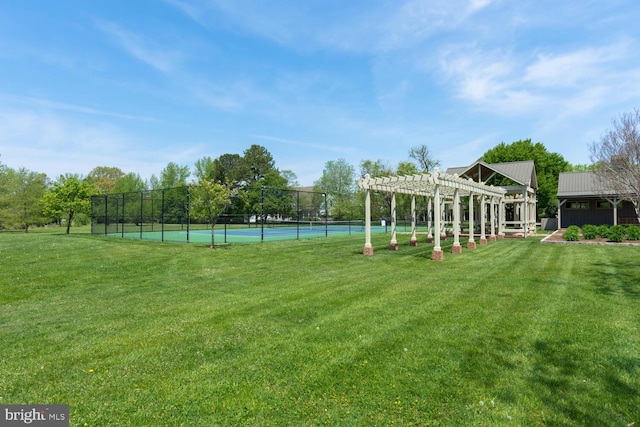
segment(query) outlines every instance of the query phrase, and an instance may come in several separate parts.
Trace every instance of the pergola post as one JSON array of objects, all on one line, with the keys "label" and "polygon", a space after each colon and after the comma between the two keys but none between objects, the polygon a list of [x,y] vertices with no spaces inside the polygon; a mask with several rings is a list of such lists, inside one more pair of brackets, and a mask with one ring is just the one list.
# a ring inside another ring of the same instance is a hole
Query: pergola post
[{"label": "pergola post", "polygon": [[522,204],[522,210],[523,208],[522,216],[521,220],[522,218],[523,237],[525,237],[526,239],[529,229],[529,209],[528,192],[526,188],[523,191],[523,195],[524,201]]},{"label": "pergola post", "polygon": [[495,231],[496,223],[496,212],[495,197],[491,197],[491,230],[489,240],[492,242],[496,241],[496,235]]},{"label": "pergola post", "polygon": [[462,253],[462,248],[460,244],[459,238],[460,232],[460,202],[459,191],[457,188],[454,190],[453,209],[453,224],[454,240],[452,248],[452,253],[457,254]]},{"label": "pergola post", "polygon": [[473,193],[469,193],[469,237],[467,245],[467,249],[476,249],[476,243],[474,239],[474,197]]},{"label": "pergola post", "polygon": [[396,202],[397,194],[412,195],[411,207],[412,211],[412,244],[417,241],[416,236],[417,213],[415,207],[415,197],[419,195],[427,198],[429,207],[428,220],[429,226],[428,230],[429,236],[435,242],[431,259],[441,261],[444,257],[441,245],[443,228],[445,223],[444,206],[451,206],[452,212],[446,217],[446,221],[452,221],[454,238],[453,251],[457,253],[460,247],[461,219],[463,209],[461,209],[461,197],[469,197],[470,225],[469,247],[475,247],[473,228],[473,210],[475,202],[475,195],[481,196],[486,209],[486,197],[503,198],[507,191],[453,175],[442,173],[437,170],[433,173],[429,173],[399,176],[392,176],[373,178],[367,175],[358,182],[358,186],[365,191],[365,245],[363,251],[363,255],[373,255],[373,248],[371,242],[371,191],[377,191],[391,194],[392,222],[392,234],[391,245],[392,249],[397,249],[397,207]]},{"label": "pergola post", "polygon": [[487,243],[486,232],[486,202],[485,195],[481,195],[480,197],[480,201],[481,209],[480,217],[481,225],[480,223],[481,234],[479,243],[482,245],[486,245]]},{"label": "pergola post", "polygon": [[446,205],[445,201],[441,198],[440,207],[440,226],[438,229],[442,240],[446,240]]},{"label": "pergola post", "polygon": [[434,205],[434,233],[435,245],[432,251],[432,260],[440,261],[444,259],[444,255],[440,245],[441,245],[440,233],[441,221],[441,215],[442,217],[441,209],[440,190],[440,186],[437,182],[435,185],[434,192],[433,207]]},{"label": "pergola post", "polygon": [[427,225],[428,231],[426,240],[428,244],[433,242],[433,236],[432,232],[433,224],[433,202],[431,197],[428,198],[427,217]]},{"label": "pergola post", "polygon": [[394,192],[391,197],[391,240],[389,245],[389,249],[394,251],[398,250],[398,245],[396,237],[396,218],[397,214],[396,203],[396,193]]},{"label": "pergola post", "polygon": [[410,246],[418,246],[418,243],[416,235],[416,198],[415,194],[412,194],[411,205],[411,233]]},{"label": "pergola post", "polygon": [[498,217],[497,215],[498,224],[497,229],[498,239],[504,238],[506,223],[505,225],[506,217],[506,201],[505,203],[506,197],[501,197],[498,202]]},{"label": "pergola post", "polygon": [[[363,255],[368,256],[373,255],[373,248],[371,242],[371,201],[370,190],[367,188],[365,198],[365,244],[363,250]],[[366,177],[368,180],[369,176],[367,173]]]}]

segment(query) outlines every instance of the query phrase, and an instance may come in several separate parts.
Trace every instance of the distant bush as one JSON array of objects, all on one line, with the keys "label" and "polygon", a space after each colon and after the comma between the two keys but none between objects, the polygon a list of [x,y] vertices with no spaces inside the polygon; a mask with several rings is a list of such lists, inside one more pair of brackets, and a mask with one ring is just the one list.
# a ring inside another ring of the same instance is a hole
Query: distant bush
[{"label": "distant bush", "polygon": [[608,233],[607,238],[608,236],[609,241],[616,242],[621,242],[625,239],[626,235],[626,230],[624,226],[620,225],[616,225],[611,227],[610,226]]},{"label": "distant bush", "polygon": [[606,224],[604,224],[597,227],[597,233],[599,237],[603,237],[607,239],[610,227],[610,226]]},{"label": "distant bush", "polygon": [[598,227],[594,225],[588,224],[587,224],[582,227],[582,233],[585,239],[589,239],[590,240],[595,239],[598,235]]},{"label": "distant bush", "polygon": [[629,240],[640,240],[640,226],[634,225],[628,225],[626,229],[626,235]]},{"label": "distant bush", "polygon": [[579,234],[580,230],[578,226],[573,225],[568,227],[564,233],[564,239],[568,241],[578,241],[579,239]]}]

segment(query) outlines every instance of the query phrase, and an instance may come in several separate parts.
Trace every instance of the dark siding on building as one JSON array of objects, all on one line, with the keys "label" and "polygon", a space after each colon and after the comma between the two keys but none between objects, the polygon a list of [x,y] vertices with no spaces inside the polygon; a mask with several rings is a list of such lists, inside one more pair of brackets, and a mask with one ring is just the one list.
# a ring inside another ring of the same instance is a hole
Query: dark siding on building
[{"label": "dark siding on building", "polygon": [[[566,203],[561,207],[561,222],[560,227],[565,228],[572,225],[582,226],[586,224],[598,225],[605,224],[613,225],[613,208],[596,208],[598,199],[575,198],[575,199],[568,199]],[[623,201],[618,207],[618,223],[623,224],[633,220],[637,224],[637,217],[632,204],[627,201]],[[589,209],[567,209],[568,204],[573,201],[589,202]]]}]

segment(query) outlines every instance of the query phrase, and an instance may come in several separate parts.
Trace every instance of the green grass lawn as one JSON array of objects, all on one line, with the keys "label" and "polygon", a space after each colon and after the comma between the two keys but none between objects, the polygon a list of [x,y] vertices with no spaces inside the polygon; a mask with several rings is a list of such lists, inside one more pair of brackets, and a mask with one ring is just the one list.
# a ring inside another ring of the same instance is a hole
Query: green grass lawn
[{"label": "green grass lawn", "polygon": [[363,236],[207,248],[204,244],[177,244],[103,238],[82,234],[63,235],[53,232],[0,234],[0,404],[70,404],[71,425],[191,426],[230,425],[362,426],[367,425],[623,426],[640,425],[640,247],[541,245],[538,239],[502,240],[456,256],[450,253],[451,239],[444,243],[445,261],[430,261],[432,245],[408,246],[408,236],[400,236],[400,252],[386,251],[389,235],[374,235],[375,256],[362,256]]}]

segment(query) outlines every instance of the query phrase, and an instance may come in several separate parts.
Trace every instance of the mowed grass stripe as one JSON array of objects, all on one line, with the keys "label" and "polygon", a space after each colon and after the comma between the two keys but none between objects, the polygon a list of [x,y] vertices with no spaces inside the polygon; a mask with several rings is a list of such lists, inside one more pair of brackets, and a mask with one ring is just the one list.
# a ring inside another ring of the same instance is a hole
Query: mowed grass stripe
[{"label": "mowed grass stripe", "polygon": [[430,262],[432,244],[413,248],[402,240],[400,252],[387,251],[388,236],[374,236],[375,256],[362,257],[362,237],[229,246],[210,251],[204,246],[103,239],[84,235],[0,234],[0,266],[5,273],[0,281],[0,358],[4,369],[0,381],[0,403],[70,403],[73,425],[392,425],[625,425],[639,419],[639,338],[637,248],[540,245],[536,240],[506,240],[451,255],[451,238],[444,242],[445,261]]}]

